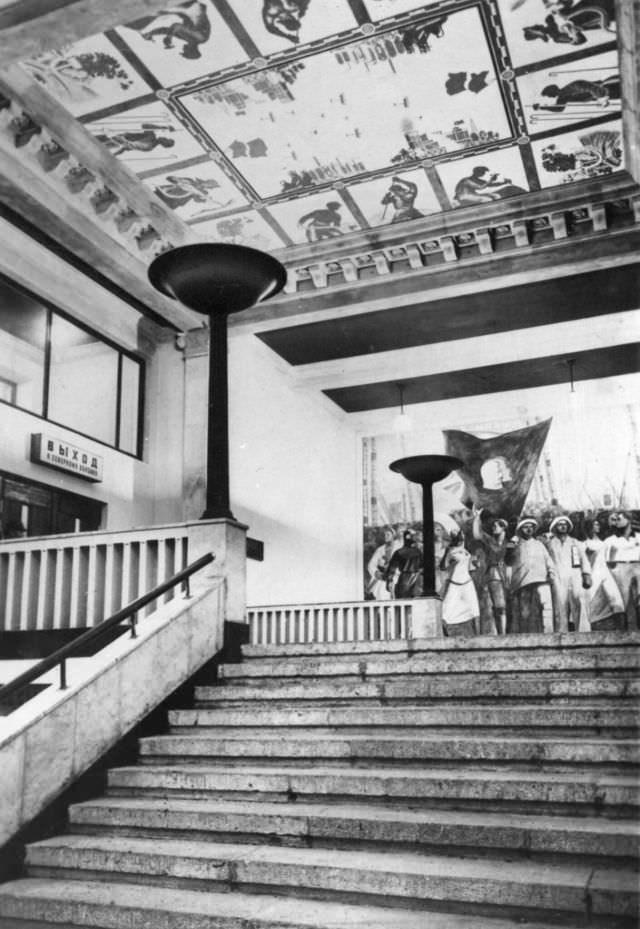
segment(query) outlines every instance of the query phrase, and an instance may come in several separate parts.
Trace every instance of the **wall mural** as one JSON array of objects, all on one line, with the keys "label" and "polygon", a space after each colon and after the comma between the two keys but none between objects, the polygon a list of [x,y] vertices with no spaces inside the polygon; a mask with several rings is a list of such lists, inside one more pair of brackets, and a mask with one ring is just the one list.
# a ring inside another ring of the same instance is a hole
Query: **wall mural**
[{"label": "wall mural", "polygon": [[[444,629],[449,634],[640,629],[640,418],[637,408],[628,406],[567,410],[546,419],[491,422],[461,430],[430,430],[365,438],[363,442],[364,597],[370,600],[421,595],[421,579],[414,576],[409,587],[401,569],[422,546],[421,490],[388,469],[389,463],[398,458],[430,451],[454,455],[464,462],[464,468],[434,486],[435,560],[437,587],[442,598]],[[615,441],[592,443],[597,435],[615,436]]]},{"label": "wall mural", "polygon": [[23,67],[204,237],[216,232],[212,217],[236,215],[237,237],[266,223],[271,248],[316,241],[384,225],[410,222],[443,210],[458,209],[617,171],[623,166],[620,126],[620,90],[614,0],[452,0],[436,4],[431,0],[187,0],[98,35],[23,63]]}]

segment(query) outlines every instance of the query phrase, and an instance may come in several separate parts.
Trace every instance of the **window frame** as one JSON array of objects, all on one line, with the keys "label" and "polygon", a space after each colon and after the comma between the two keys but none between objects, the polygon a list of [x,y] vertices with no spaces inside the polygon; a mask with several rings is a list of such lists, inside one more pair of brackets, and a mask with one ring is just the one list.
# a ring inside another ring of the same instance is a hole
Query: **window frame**
[{"label": "window frame", "polygon": [[[49,300],[12,279],[0,272],[0,281],[11,289],[17,290],[43,307],[46,313],[43,377],[42,412],[38,413],[0,398],[0,405],[16,409],[36,418],[69,431],[84,438],[137,460],[142,460],[146,372],[146,363],[143,357],[123,347],[62,310]],[[117,378],[115,416],[113,427],[114,443],[107,442],[66,424],[50,418],[48,414],[49,410],[51,363],[51,341],[52,319],[54,314],[75,326],[117,352]],[[136,404],[137,420],[136,451],[132,452],[119,448],[122,398],[122,357],[126,357],[138,365],[139,372],[138,387],[138,395]]]}]

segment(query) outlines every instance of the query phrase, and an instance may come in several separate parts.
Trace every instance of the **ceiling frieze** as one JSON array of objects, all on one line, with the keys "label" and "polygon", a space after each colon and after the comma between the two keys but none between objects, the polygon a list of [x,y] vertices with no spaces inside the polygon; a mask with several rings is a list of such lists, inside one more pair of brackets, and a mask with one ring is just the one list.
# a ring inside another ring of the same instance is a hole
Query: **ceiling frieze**
[{"label": "ceiling frieze", "polygon": [[[385,230],[372,237],[357,235],[342,238],[338,245],[334,244],[287,250],[278,256],[286,262],[289,277],[284,294],[303,296],[317,291],[380,278],[384,280],[413,271],[436,273],[445,266],[470,264],[487,266],[484,274],[490,272],[492,264],[509,252],[546,248],[548,264],[554,263],[554,244],[561,245],[569,241],[575,246],[575,259],[580,260],[580,241],[591,243],[595,235],[605,235],[634,226],[640,221],[640,187],[627,176],[607,185],[599,184],[589,191],[581,184],[573,196],[558,198],[556,191],[531,196],[511,209],[469,211],[466,217],[455,216],[456,222],[442,222],[442,217],[431,217],[404,226],[401,234],[394,230]],[[287,301],[284,295],[271,303],[275,304]],[[566,260],[562,251],[557,250],[558,260]]]}]

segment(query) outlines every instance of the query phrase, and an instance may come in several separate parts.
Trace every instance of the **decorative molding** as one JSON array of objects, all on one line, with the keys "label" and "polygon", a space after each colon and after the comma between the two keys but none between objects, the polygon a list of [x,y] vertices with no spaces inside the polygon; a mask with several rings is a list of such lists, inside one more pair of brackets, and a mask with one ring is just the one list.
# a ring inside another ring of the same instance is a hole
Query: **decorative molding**
[{"label": "decorative molding", "polygon": [[[146,267],[155,255],[183,242],[198,241],[197,236],[142,184],[136,176],[93,138],[87,130],[37,86],[29,76],[14,68],[0,72],[0,159],[3,165],[0,201],[12,210],[16,208],[38,227],[48,213],[56,219],[45,225],[60,242],[132,294],[136,299],[180,330],[197,326],[196,317],[176,303],[156,293],[147,280]],[[82,241],[81,250],[77,249],[79,234]],[[15,84],[18,89],[14,95],[11,88]]]},{"label": "decorative molding", "polygon": [[[472,210],[467,223],[460,217],[440,217],[439,222],[446,230],[439,230],[432,216],[430,222],[418,221],[406,227],[400,242],[397,230],[390,230],[387,243],[383,233],[377,233],[376,248],[360,234],[345,237],[322,256],[320,248],[315,249],[314,262],[296,262],[296,253],[311,254],[308,245],[277,253],[287,266],[288,283],[281,301],[294,294],[303,296],[308,292],[352,284],[372,278],[406,274],[407,270],[431,270],[444,263],[451,264],[482,257],[488,262],[510,250],[534,250],[553,241],[590,239],[640,222],[640,194],[635,184],[630,184],[627,176],[621,176],[616,184],[604,190],[572,194],[563,205],[556,194],[545,197],[543,191],[527,210],[531,198],[518,203],[517,215],[509,218],[509,205],[503,204],[503,212],[483,219]],[[338,247],[349,254],[336,254]]]}]

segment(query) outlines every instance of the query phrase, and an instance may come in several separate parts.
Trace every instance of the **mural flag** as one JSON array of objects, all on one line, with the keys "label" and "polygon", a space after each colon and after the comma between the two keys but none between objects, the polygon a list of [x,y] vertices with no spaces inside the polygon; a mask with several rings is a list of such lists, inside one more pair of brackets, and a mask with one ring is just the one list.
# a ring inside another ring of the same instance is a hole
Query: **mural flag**
[{"label": "mural flag", "polygon": [[464,467],[457,472],[464,481],[466,495],[475,506],[487,509],[495,516],[507,517],[520,514],[526,500],[551,423],[550,419],[539,423],[486,439],[480,438],[472,434],[455,430],[443,430],[446,443],[446,453],[464,461]]}]

